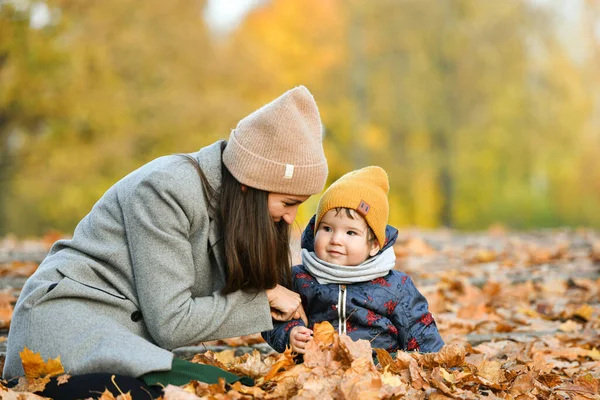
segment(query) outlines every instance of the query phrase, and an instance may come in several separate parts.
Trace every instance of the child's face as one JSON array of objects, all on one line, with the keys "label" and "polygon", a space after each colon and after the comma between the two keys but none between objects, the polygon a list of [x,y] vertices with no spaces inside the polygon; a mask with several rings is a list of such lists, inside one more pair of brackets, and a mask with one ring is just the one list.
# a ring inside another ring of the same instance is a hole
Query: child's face
[{"label": "child's face", "polygon": [[356,266],[363,262],[370,256],[374,256],[379,251],[379,247],[376,241],[369,243],[368,238],[368,227],[364,218],[357,213],[353,212],[354,219],[348,217],[346,210],[341,210],[336,216],[336,209],[331,209],[322,218],[320,222],[316,233],[314,247],[315,253],[321,260],[338,265],[351,266]]}]

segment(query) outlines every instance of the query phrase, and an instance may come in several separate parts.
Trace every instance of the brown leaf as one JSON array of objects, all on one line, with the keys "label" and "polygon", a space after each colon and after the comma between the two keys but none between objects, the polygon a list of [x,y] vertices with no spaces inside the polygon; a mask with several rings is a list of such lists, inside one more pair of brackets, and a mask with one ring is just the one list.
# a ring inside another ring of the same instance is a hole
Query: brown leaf
[{"label": "brown leaf", "polygon": [[236,391],[239,393],[243,394],[250,395],[256,398],[260,398],[264,397],[265,393],[265,391],[260,388],[261,387],[255,386],[250,387],[242,384],[239,381],[234,383],[231,386],[232,390]]},{"label": "brown leaf", "polygon": [[107,389],[105,389],[105,390],[98,399],[99,400],[116,400],[112,393]]},{"label": "brown leaf", "polygon": [[500,362],[494,361],[483,360],[480,364],[476,366],[477,368],[475,375],[479,378],[480,382],[492,388],[499,389],[503,389],[504,385],[503,385],[506,381],[505,374],[502,368],[502,364]]},{"label": "brown leaf", "polygon": [[531,374],[526,373],[516,377],[511,386],[510,391],[512,395],[516,396],[530,392],[534,387],[534,383],[535,379]]},{"label": "brown leaf", "polygon": [[[418,362],[412,356],[411,354],[403,351],[397,351],[396,356],[395,363],[400,370],[407,369],[408,369],[411,364],[415,364]],[[422,356],[427,356],[435,354],[436,353],[429,353]]]},{"label": "brown leaf", "polygon": [[538,376],[537,380],[546,386],[550,388],[553,388],[561,384],[563,380],[556,374],[543,374],[539,376]]},{"label": "brown leaf", "polygon": [[258,379],[269,372],[270,368],[262,361],[260,352],[256,349],[250,354],[246,354],[243,356],[235,359],[235,362],[229,365],[229,370],[234,373],[238,375],[246,375],[254,379]]},{"label": "brown leaf", "polygon": [[579,330],[581,329],[581,325],[576,322],[572,320],[568,320],[559,326],[559,330],[563,332],[567,332],[567,333],[580,331]]},{"label": "brown leaf", "polygon": [[383,387],[379,373],[374,371],[372,361],[363,358],[359,358],[353,361],[351,366],[344,374],[340,383],[340,388],[346,399],[380,399],[379,391]]},{"label": "brown leaf", "polygon": [[285,352],[280,355],[277,360],[270,368],[270,369],[264,377],[263,382],[269,381],[277,374],[282,370],[286,370],[291,367],[295,366],[294,355],[293,357],[291,348],[287,348]]},{"label": "brown leaf", "polygon": [[414,359],[409,365],[409,370],[411,382],[412,387],[417,390],[428,389],[429,385],[422,375],[422,370],[418,366],[417,362]]},{"label": "brown leaf", "polygon": [[441,366],[445,368],[449,368],[461,366],[465,365],[465,349],[464,345],[460,344],[454,344],[452,345],[444,345],[440,350],[435,356],[435,361]]},{"label": "brown leaf", "polygon": [[586,375],[574,378],[572,384],[565,384],[561,385],[556,388],[557,390],[561,390],[586,394],[598,394],[600,391],[600,382],[588,373]]},{"label": "brown leaf", "polygon": [[326,347],[330,346],[334,344],[334,339],[336,335],[335,329],[333,327],[328,321],[325,321],[321,323],[316,323],[313,328],[313,341],[317,343],[321,347]]},{"label": "brown leaf", "polygon": [[430,400],[452,400],[453,398],[454,397],[449,397],[443,394],[436,392],[432,393],[431,394],[428,398]]},{"label": "brown leaf", "polygon": [[308,342],[305,349],[304,359],[304,363],[308,368],[323,367],[327,367],[331,366],[334,362],[334,357],[335,353],[329,349],[321,349],[316,341],[312,340],[313,341]]},{"label": "brown leaf", "polygon": [[[455,391],[451,388],[453,386],[452,382],[448,382],[442,375],[439,367],[435,367],[432,372],[429,381],[431,385],[446,394],[451,394]],[[450,384],[451,387],[446,386]],[[454,378],[449,378],[452,379]]]},{"label": "brown leaf", "polygon": [[372,366],[373,365],[372,354],[372,348],[370,342],[366,340],[361,339],[354,341],[348,335],[343,334],[339,337],[340,345],[340,349],[347,353],[350,361],[353,362],[360,359],[368,360]]},{"label": "brown leaf", "polygon": [[198,400],[199,398],[194,392],[190,392],[184,388],[179,386],[171,385],[167,385],[163,390],[163,400]]},{"label": "brown leaf", "polygon": [[20,377],[17,385],[13,389],[19,392],[40,392],[44,390],[46,386],[50,381],[50,377],[48,376],[38,378],[34,378]]},{"label": "brown leaf", "polygon": [[7,328],[10,326],[10,322],[12,318],[13,311],[13,307],[12,303],[16,300],[15,296],[8,290],[2,290],[0,293],[0,328]]},{"label": "brown leaf", "polygon": [[395,373],[396,366],[395,368],[394,361],[391,355],[386,350],[379,348],[372,349],[376,352],[378,363],[384,371],[387,367],[390,372]]},{"label": "brown leaf", "polygon": [[48,398],[37,395],[33,393],[21,392],[11,389],[5,387],[0,384],[0,399],[5,400],[45,400]]},{"label": "brown leaf", "polygon": [[202,382],[194,380],[187,384],[182,387],[187,391],[201,397],[206,396],[225,395],[227,392],[226,386],[226,382],[224,378],[219,378],[217,383],[213,384],[209,384]]},{"label": "brown leaf", "polygon": [[210,365],[223,369],[228,369],[225,365],[218,360],[214,352],[210,351],[206,351],[205,353],[201,354],[197,354],[192,358],[191,363],[197,363],[201,364]]},{"label": "brown leaf", "polygon": [[68,383],[68,382],[71,377],[71,376],[67,374],[64,374],[57,377],[57,386],[58,386],[62,384]]},{"label": "brown leaf", "polygon": [[380,393],[381,398],[389,398],[395,396],[394,398],[398,398],[403,395],[405,395],[408,386],[407,382],[397,375],[389,372],[384,372],[381,377],[382,386],[379,393]]},{"label": "brown leaf", "polygon": [[461,342],[456,344],[451,344],[445,345],[436,353],[426,353],[420,355],[420,362],[424,365],[433,368],[437,366],[448,368],[463,366],[466,364],[465,357],[466,351],[464,346]]}]

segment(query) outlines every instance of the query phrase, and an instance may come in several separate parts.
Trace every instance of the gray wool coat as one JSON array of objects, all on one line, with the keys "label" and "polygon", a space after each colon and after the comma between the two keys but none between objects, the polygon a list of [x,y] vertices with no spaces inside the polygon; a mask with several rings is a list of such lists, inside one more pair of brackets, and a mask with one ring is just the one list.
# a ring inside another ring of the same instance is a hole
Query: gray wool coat
[{"label": "gray wool coat", "polygon": [[[273,329],[266,293],[246,293],[241,291],[226,295],[219,293],[225,284],[225,268],[220,228],[209,214],[203,188],[196,169],[184,157],[172,155],[156,159],[128,175],[108,190],[76,228],[72,239],[58,241],[36,271],[26,282],[18,299],[9,331],[7,354],[3,375],[5,379],[24,375],[19,353],[26,346],[46,359],[59,357],[65,369],[70,374],[105,372],[138,376],[152,371],[169,370],[172,364],[172,349],[205,341],[248,334]],[[219,188],[221,179],[221,141],[193,153],[213,188]]]}]

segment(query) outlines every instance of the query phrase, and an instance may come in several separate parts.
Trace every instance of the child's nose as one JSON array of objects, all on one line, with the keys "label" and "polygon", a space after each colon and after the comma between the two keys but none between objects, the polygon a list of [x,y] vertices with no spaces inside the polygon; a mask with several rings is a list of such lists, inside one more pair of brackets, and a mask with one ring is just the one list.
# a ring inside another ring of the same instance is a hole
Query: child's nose
[{"label": "child's nose", "polygon": [[331,243],[334,244],[341,244],[342,242],[342,234],[339,232],[333,232],[333,234],[331,236]]}]

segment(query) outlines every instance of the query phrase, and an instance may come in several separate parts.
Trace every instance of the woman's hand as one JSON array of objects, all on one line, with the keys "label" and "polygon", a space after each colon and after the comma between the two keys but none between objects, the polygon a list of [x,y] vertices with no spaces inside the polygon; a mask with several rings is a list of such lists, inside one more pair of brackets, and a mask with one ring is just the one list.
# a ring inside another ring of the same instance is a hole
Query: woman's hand
[{"label": "woman's hand", "polygon": [[301,319],[306,324],[308,324],[307,318],[301,302],[301,299],[299,294],[288,289],[278,284],[275,288],[266,290],[266,294],[270,305],[272,318],[278,321],[287,321],[293,319]]},{"label": "woman's hand", "polygon": [[291,329],[290,336],[290,344],[292,351],[299,354],[305,354],[306,344],[313,339],[313,331],[303,326],[297,326]]}]

